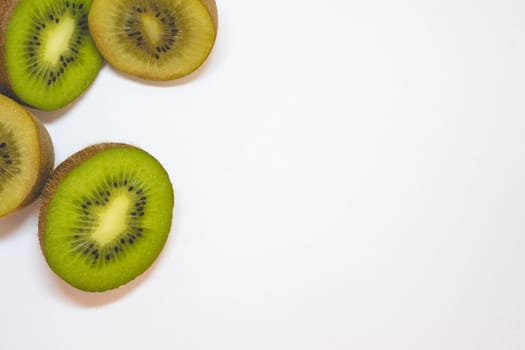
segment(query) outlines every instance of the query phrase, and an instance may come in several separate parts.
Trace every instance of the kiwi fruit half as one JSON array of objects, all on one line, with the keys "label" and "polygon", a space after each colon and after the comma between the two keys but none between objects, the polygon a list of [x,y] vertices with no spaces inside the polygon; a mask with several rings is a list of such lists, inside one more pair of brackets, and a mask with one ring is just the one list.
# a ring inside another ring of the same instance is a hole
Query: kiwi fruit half
[{"label": "kiwi fruit half", "polygon": [[90,37],[88,25],[88,16],[91,0],[0,0],[0,91],[27,105],[44,110],[55,110],[65,106],[78,97],[92,82],[101,68],[103,60]]},{"label": "kiwi fruit half", "polygon": [[207,58],[214,44],[217,30],[217,8],[214,0],[94,0],[89,15],[90,30],[96,45],[106,60],[117,69],[132,75],[149,80],[173,80],[189,74],[199,67]]},{"label": "kiwi fruit half", "polygon": [[55,273],[69,284],[81,290],[94,292],[114,289],[132,280],[151,266],[163,248],[170,230],[174,201],[173,188],[166,170],[152,155],[137,147],[120,143],[102,143],[88,147],[73,155],[58,166],[44,189],[39,219],[39,237],[42,250],[48,264]]},{"label": "kiwi fruit half", "polygon": [[54,151],[52,142],[48,133],[42,123],[18,103],[7,97],[0,95],[0,218],[33,202],[39,195],[54,166]]}]

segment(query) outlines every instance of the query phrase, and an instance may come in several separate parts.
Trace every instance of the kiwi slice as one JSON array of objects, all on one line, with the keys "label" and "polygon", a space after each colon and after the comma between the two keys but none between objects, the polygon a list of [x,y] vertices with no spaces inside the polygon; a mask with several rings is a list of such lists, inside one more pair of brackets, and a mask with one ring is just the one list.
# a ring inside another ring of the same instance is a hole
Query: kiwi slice
[{"label": "kiwi slice", "polygon": [[94,80],[102,65],[103,60],[96,48],[89,34],[88,15],[91,0],[0,0],[0,91],[32,107],[45,110],[55,110],[65,106],[78,97]]},{"label": "kiwi slice", "polygon": [[40,121],[16,102],[0,94],[0,218],[30,204],[38,197],[53,168],[54,162],[54,151],[52,142],[47,131]]},{"label": "kiwi slice", "polygon": [[94,0],[89,15],[90,30],[96,45],[106,60],[117,69],[135,76],[149,80],[172,80],[187,75],[199,67],[206,59],[214,45],[217,29],[217,8],[214,0]]},{"label": "kiwi slice", "polygon": [[134,279],[150,266],[161,252],[170,231],[174,201],[173,189],[168,174],[160,163],[148,153],[134,146],[118,143],[102,143],[88,147],[73,155],[58,166],[43,192],[39,223],[39,237],[42,250],[48,265],[60,277],[72,286],[85,291],[103,291],[116,288]]}]

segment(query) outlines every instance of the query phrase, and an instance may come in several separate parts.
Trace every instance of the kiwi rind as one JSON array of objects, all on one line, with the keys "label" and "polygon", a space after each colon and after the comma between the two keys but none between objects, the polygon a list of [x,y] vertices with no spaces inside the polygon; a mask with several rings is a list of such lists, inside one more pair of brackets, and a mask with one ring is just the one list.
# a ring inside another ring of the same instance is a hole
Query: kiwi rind
[{"label": "kiwi rind", "polygon": [[[35,80],[26,81],[25,75],[28,69],[20,66],[19,62],[25,62],[27,52],[25,48],[13,47],[13,42],[17,43],[26,42],[26,40],[11,40],[8,44],[8,38],[21,31],[13,30],[11,24],[13,15],[17,15],[23,10],[25,14],[27,9],[39,4],[39,0],[0,0],[0,92],[26,106],[48,111],[53,111],[64,107],[75,101],[79,96],[83,94],[94,81],[103,64],[103,59],[93,43],[86,26],[84,30],[86,44],[82,43],[82,65],[76,66],[67,79],[67,86],[59,89],[46,89],[44,84],[47,78],[42,78],[42,86],[35,85]],[[59,74],[69,70],[70,68],[61,67]],[[89,5],[91,0],[82,1]],[[22,52],[24,59],[20,60]],[[17,75],[12,71],[17,70]],[[52,69],[49,74],[53,73]]]},{"label": "kiwi rind", "polygon": [[181,68],[177,67],[169,67],[161,64],[162,68],[151,69],[147,67],[141,62],[133,62],[123,59],[123,54],[122,50],[118,50],[108,34],[99,23],[101,14],[107,10],[104,7],[106,0],[93,0],[88,20],[92,37],[99,51],[110,65],[120,71],[145,80],[158,81],[168,81],[178,79],[187,76],[199,68],[208,58],[215,44],[218,30],[218,13],[215,0],[197,0],[205,9],[213,26],[213,37],[208,49],[198,62],[196,60],[190,69],[190,67]]},{"label": "kiwi rind", "polygon": [[[48,250],[46,246],[46,226],[49,210],[54,197],[62,182],[83,163],[103,152],[119,148],[129,149],[134,148],[154,159],[156,159],[145,151],[135,146],[123,143],[101,143],[90,146],[74,154],[64,161],[56,168],[44,189],[42,196],[42,202],[39,215],[38,232],[39,241],[42,253],[46,261],[50,267],[59,277],[72,286],[78,289],[89,292],[102,292],[108,290],[117,288],[129,282],[144,273],[155,262],[157,255],[151,260],[151,252],[158,251],[159,254],[162,250],[164,245],[171,225],[171,213],[170,215],[166,235],[160,246],[157,245],[152,251],[147,251],[150,258],[146,259],[150,265],[143,264],[144,268],[130,279],[122,279],[121,276],[113,276],[111,282],[104,276],[105,281],[89,279],[84,276],[78,275],[72,279],[69,272],[69,278],[58,270],[63,269],[63,264],[59,269],[46,254]],[[174,197],[172,188],[170,191],[165,192],[169,199],[170,207],[169,206],[170,214],[173,209]],[[171,182],[169,182],[169,187],[172,187]],[[70,272],[74,270],[69,269]],[[163,167],[158,163],[161,168]]]},{"label": "kiwi rind", "polygon": [[54,166],[55,156],[53,144],[50,136],[47,130],[40,120],[22,106],[12,99],[0,94],[0,110],[5,109],[11,109],[16,110],[22,117],[29,118],[33,126],[36,130],[38,141],[38,163],[34,165],[37,169],[38,173],[35,182],[25,198],[19,205],[3,215],[0,215],[0,217],[6,216],[15,212],[33,203],[40,195],[46,182],[50,176]]},{"label": "kiwi rind", "polygon": [[17,4],[20,0],[5,0],[0,2],[0,91],[1,93],[14,99],[16,99],[16,95],[14,95],[10,82],[6,64],[6,52],[5,48],[6,42],[6,34],[9,19]]}]

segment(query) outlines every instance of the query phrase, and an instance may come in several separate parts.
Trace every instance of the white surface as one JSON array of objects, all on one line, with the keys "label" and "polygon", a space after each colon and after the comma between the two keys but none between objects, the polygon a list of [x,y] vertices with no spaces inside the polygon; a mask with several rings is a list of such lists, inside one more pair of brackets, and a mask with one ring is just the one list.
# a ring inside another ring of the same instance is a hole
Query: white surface
[{"label": "white surface", "polygon": [[173,229],[163,254],[148,273],[121,289],[102,294],[81,293],[67,286],[51,273],[40,254],[37,239],[37,204],[0,222],[0,349],[15,349],[161,349],[198,350],[317,349],[499,349],[525,349],[525,160],[525,21],[525,2],[512,0],[368,1],[261,1],[219,0],[220,31],[214,52],[205,66],[188,78],[169,84],[147,84],[124,77],[106,65],[90,90],[77,103],[58,113],[37,113],[49,129],[56,145],[57,163],[88,144],[103,141],[125,141],[145,148],[165,164],[175,184],[176,206]]}]

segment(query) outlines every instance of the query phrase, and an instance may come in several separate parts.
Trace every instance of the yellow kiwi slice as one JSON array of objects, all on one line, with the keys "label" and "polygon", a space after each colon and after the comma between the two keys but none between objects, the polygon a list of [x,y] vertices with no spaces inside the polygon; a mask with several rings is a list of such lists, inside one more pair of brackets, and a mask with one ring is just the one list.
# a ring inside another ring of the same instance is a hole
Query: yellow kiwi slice
[{"label": "yellow kiwi slice", "polygon": [[45,182],[51,173],[54,163],[54,150],[50,136],[40,121],[16,102],[0,94],[0,218],[33,202],[39,195]]},{"label": "yellow kiwi slice", "polygon": [[196,70],[207,58],[214,44],[217,30],[217,8],[214,0],[93,0],[88,19],[91,33],[97,47],[107,61],[117,69],[132,75],[149,80],[173,80],[184,76]]}]

